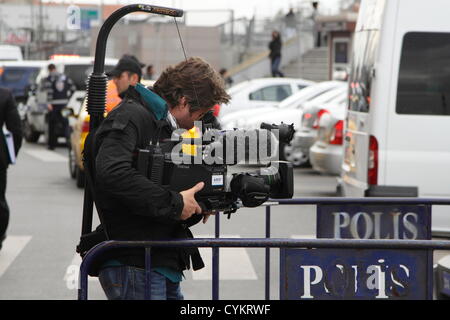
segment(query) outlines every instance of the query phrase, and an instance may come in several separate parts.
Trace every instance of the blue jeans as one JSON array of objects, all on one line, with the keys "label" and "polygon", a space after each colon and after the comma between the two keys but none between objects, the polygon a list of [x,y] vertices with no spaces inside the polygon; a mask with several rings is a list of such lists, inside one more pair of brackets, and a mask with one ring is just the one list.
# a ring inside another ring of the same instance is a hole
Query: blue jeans
[{"label": "blue jeans", "polygon": [[279,68],[281,61],[281,57],[276,57],[271,60],[271,68],[272,76],[275,77],[279,76],[280,77],[284,77],[284,75],[279,69]]},{"label": "blue jeans", "polygon": [[[106,295],[109,300],[145,300],[145,270],[129,266],[121,266],[119,267],[108,267],[101,270],[99,274],[99,280]],[[172,282],[164,276],[152,270],[151,275],[151,300],[183,300],[184,298],[181,292],[179,283],[174,283]]]}]

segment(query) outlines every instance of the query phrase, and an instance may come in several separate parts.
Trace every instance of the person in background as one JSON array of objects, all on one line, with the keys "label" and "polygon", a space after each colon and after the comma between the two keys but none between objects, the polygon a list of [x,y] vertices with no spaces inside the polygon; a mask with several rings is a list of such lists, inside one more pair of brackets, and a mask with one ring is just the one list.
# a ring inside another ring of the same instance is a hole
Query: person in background
[{"label": "person in background", "polygon": [[134,86],[141,81],[142,75],[142,67],[144,66],[135,56],[131,55],[123,55],[121,59],[118,62],[114,69],[107,73],[108,76],[112,78],[113,81],[116,86],[119,97],[123,99],[126,92],[130,86]]},{"label": "person in background", "polygon": [[154,69],[153,65],[148,65],[146,69],[146,74],[145,72],[144,79],[147,80],[154,80]]},{"label": "person in background", "polygon": [[[54,150],[57,144],[58,131],[63,132],[67,138],[68,119],[63,116],[61,112],[66,106],[71,96],[76,89],[75,85],[71,79],[65,75],[57,72],[55,64],[48,64],[48,70],[49,74],[44,80],[44,89],[47,94],[48,124],[48,150]],[[57,130],[59,126],[60,130]]]},{"label": "person in background", "polygon": [[317,22],[318,10],[319,2],[317,1],[313,1],[312,4],[313,8],[313,12],[312,13],[311,18],[313,25],[313,35],[314,43],[315,47],[320,47],[321,45],[321,33],[318,27]]},{"label": "person in background", "polygon": [[294,36],[297,32],[297,23],[296,16],[292,8],[290,8],[289,12],[286,14],[285,19],[285,35],[287,39],[288,39]]},{"label": "person in background", "polygon": [[221,68],[219,72],[219,73],[224,81],[227,88],[232,86],[233,82],[233,80],[228,74],[228,70],[225,68]]},{"label": "person in background", "polygon": [[279,69],[281,61],[281,54],[282,44],[281,37],[279,32],[275,30],[275,31],[272,32],[272,40],[269,44],[269,47],[270,51],[269,56],[271,64],[271,68],[272,76],[275,77],[284,77],[284,75]]},{"label": "person in background", "polygon": [[[15,155],[17,156],[22,143],[22,131],[21,120],[18,112],[16,103],[10,91],[4,88],[0,88],[0,125],[2,129],[5,124],[7,130],[10,131],[13,137]],[[0,152],[0,251],[2,247],[2,244],[6,237],[6,231],[8,226],[10,211],[5,197],[7,180],[7,170],[11,160],[5,138],[4,131],[1,131]]]}]

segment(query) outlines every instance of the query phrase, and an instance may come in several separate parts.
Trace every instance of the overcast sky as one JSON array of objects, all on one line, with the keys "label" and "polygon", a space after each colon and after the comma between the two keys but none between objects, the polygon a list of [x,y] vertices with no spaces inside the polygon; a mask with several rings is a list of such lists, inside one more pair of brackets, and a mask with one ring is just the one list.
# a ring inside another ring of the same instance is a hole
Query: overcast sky
[{"label": "overcast sky", "polygon": [[[48,2],[59,3],[80,3],[99,4],[103,2],[105,4],[124,4],[141,3],[158,5],[162,6],[179,8],[185,10],[223,10],[230,9],[234,10],[234,15],[236,19],[244,16],[250,18],[255,12],[258,18],[272,16],[281,10],[286,13],[290,7],[296,8],[300,6],[305,6],[310,7],[311,0],[208,0],[118,0],[43,0],[44,3]],[[214,22],[219,23],[224,21],[219,21],[227,18],[228,13],[217,11],[208,13],[190,13],[191,19],[202,20],[206,23]],[[319,0],[319,7],[322,12],[327,14],[335,12],[338,6],[339,0]]]}]

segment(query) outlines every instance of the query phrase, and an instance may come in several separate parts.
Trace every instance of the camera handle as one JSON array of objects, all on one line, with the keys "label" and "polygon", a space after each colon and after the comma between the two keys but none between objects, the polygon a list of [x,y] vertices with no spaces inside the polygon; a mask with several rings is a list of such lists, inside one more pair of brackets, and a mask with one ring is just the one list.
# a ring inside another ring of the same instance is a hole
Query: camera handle
[{"label": "camera handle", "polygon": [[[211,203],[210,200],[199,200],[201,201],[197,201],[202,210],[202,212],[207,211],[214,211],[218,210],[214,207],[214,203]],[[231,207],[223,211],[224,214],[227,215],[227,219],[231,219],[231,214],[236,212],[242,205],[243,204],[239,201],[234,201],[236,202],[233,202]]]}]

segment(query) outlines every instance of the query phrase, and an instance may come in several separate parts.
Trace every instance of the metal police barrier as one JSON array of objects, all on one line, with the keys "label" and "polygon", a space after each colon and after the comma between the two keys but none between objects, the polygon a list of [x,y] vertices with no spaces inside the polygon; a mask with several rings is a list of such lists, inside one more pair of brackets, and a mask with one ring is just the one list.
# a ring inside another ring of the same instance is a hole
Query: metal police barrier
[{"label": "metal police barrier", "polygon": [[[146,291],[146,299],[150,299],[151,261],[151,248],[156,247],[211,247],[213,251],[212,262],[212,300],[219,300],[219,247],[265,248],[265,299],[270,300],[270,248],[280,248],[280,299],[432,299],[433,287],[432,260],[432,250],[450,250],[450,241],[442,240],[431,240],[431,205],[450,205],[450,199],[390,198],[305,198],[272,201],[265,203],[266,223],[266,239],[220,239],[220,215],[216,215],[215,224],[215,239],[204,239],[161,241],[106,241],[92,248],[83,259],[80,269],[78,300],[88,299],[88,276],[89,268],[98,257],[106,251],[119,248],[145,248]],[[270,239],[271,215],[271,207],[286,205],[317,205],[317,237],[322,239]]]}]

